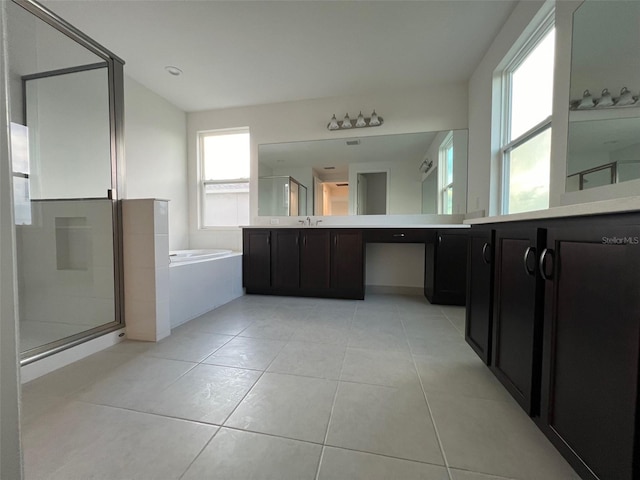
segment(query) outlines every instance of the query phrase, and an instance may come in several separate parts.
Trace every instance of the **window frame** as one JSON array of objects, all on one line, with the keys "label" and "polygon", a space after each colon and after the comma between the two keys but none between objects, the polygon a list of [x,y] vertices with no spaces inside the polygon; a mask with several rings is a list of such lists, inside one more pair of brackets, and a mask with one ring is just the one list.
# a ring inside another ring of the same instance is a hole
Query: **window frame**
[{"label": "window frame", "polygon": [[[242,184],[246,183],[249,195],[251,191],[251,136],[249,127],[239,127],[223,129],[197,131],[197,199],[198,197],[197,206],[198,230],[225,230],[238,228],[241,225],[205,225],[206,207],[206,189],[208,185],[233,184]],[[204,180],[205,167],[204,146],[205,137],[229,135],[244,133],[249,134],[249,157],[247,160],[249,163],[249,176],[246,178],[235,178],[212,180]]]},{"label": "window frame", "polygon": [[515,138],[511,139],[512,92],[513,74],[539,45],[550,32],[555,29],[555,9],[551,9],[520,48],[515,53],[502,70],[501,77],[501,103],[502,107],[500,115],[500,139],[498,151],[499,155],[500,181],[500,214],[509,214],[510,152],[531,140],[548,129],[552,129],[552,122],[553,112],[529,129]]}]

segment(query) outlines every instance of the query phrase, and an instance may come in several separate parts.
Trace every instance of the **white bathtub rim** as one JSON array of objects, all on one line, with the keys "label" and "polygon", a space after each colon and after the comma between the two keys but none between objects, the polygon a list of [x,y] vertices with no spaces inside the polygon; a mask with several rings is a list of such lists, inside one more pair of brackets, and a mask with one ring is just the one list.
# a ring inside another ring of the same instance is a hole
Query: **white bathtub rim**
[{"label": "white bathtub rim", "polygon": [[[169,256],[169,267],[171,268],[198,263],[220,260],[224,259],[238,256],[242,256],[242,252],[224,249],[225,254],[218,254],[214,256],[197,256],[191,257],[177,261],[172,261],[173,257]],[[217,252],[222,251],[222,249],[216,249]],[[184,251],[175,251],[178,252],[186,252]],[[197,251],[204,251],[201,249]],[[176,253],[172,251],[171,253]]]}]

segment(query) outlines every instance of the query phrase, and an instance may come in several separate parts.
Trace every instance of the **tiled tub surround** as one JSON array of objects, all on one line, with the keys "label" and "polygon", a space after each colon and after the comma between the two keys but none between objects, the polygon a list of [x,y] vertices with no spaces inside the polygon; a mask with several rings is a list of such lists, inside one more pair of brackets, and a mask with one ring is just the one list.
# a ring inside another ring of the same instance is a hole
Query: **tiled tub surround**
[{"label": "tiled tub surround", "polygon": [[243,295],[242,280],[242,254],[238,252],[229,252],[216,257],[190,260],[182,259],[178,262],[172,261],[169,266],[169,296],[171,328],[174,328],[204,313],[219,307]]},{"label": "tiled tub surround", "polygon": [[365,301],[280,297],[244,296],[177,328],[170,337],[156,344],[127,341],[23,386],[23,416],[26,479],[114,478],[167,479],[400,479],[477,480],[522,479],[566,480],[578,477],[463,340],[464,308],[429,305],[423,297],[368,295]]},{"label": "tiled tub surround", "polygon": [[168,201],[155,199],[123,199],[123,240],[125,319],[127,337],[134,340],[156,341],[170,335],[169,276]]}]

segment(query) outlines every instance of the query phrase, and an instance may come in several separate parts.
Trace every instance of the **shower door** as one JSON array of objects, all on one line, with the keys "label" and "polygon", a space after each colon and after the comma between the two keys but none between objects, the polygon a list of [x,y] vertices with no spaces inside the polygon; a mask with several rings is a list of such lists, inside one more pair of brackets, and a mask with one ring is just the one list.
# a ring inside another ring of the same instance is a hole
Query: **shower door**
[{"label": "shower door", "polygon": [[122,326],[121,301],[120,237],[116,170],[119,148],[117,112],[121,110],[116,99],[122,83],[121,64],[81,34],[30,2],[19,0],[8,4],[8,32],[11,102],[11,127],[16,235],[21,354],[24,364]]}]

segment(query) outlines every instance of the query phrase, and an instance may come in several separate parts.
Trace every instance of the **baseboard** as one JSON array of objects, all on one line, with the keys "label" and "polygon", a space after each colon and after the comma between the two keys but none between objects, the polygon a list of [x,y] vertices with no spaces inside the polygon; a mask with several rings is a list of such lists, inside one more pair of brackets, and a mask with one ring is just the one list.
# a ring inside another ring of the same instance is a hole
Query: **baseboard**
[{"label": "baseboard", "polygon": [[392,294],[401,295],[420,296],[424,296],[424,291],[423,287],[399,286],[370,285],[369,285],[365,285],[365,294]]}]

